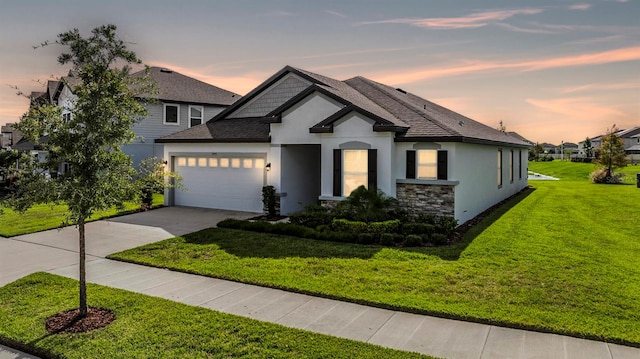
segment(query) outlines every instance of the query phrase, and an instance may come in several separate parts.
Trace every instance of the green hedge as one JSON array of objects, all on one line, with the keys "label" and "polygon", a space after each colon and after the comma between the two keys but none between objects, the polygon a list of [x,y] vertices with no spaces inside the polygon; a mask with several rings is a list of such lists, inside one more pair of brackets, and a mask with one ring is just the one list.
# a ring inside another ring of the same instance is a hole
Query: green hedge
[{"label": "green hedge", "polygon": [[291,236],[319,240],[348,243],[373,244],[394,247],[398,246],[411,247],[427,245],[442,245],[448,243],[448,235],[434,232],[434,226],[429,224],[415,223],[402,224],[399,220],[394,220],[368,223],[343,219],[335,219],[331,225],[321,225],[314,229],[298,224],[280,222],[276,223],[261,221],[251,221],[232,219],[228,219],[218,222],[217,227]]}]

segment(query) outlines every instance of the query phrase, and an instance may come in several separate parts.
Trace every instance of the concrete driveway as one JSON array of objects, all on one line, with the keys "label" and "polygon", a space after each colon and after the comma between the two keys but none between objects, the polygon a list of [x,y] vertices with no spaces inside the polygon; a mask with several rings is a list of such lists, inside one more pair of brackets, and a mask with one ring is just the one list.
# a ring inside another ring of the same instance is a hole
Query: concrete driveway
[{"label": "concrete driveway", "polygon": [[[252,213],[185,207],[166,207],[159,209],[88,223],[86,227],[87,249],[87,262],[102,258],[109,254],[146,244],[215,226],[220,221],[227,218],[249,218],[257,214]],[[76,227],[67,227],[59,230],[51,230],[32,234],[13,237],[9,239],[0,237],[0,286],[37,271],[49,271],[78,263],[78,233]]]}]

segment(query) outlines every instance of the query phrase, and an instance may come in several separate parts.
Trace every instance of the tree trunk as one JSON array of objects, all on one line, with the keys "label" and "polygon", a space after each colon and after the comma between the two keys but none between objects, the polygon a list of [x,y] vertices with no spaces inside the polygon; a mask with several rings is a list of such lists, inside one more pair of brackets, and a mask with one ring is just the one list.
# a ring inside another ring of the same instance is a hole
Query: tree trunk
[{"label": "tree trunk", "polygon": [[78,221],[79,239],[79,309],[80,311],[79,316],[84,318],[87,314],[87,306],[86,283],[86,278],[85,255],[85,223],[83,219]]}]

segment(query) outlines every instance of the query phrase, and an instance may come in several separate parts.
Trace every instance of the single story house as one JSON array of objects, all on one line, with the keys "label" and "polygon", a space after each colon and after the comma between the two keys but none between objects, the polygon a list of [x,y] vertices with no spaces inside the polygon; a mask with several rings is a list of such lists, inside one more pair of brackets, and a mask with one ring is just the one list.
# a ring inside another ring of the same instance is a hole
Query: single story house
[{"label": "single story house", "polygon": [[273,185],[280,196],[280,212],[286,214],[301,210],[304,206],[320,202],[329,205],[343,199],[359,186],[375,187],[394,197],[413,214],[430,213],[453,216],[462,224],[495,204],[527,187],[527,161],[530,144],[398,88],[394,88],[362,77],[340,81],[297,68],[286,66],[232,105],[204,124],[160,138],[155,142],[164,144],[164,157],[172,170],[181,174],[186,191],[168,190],[165,204],[262,212],[261,190],[264,185]]}]

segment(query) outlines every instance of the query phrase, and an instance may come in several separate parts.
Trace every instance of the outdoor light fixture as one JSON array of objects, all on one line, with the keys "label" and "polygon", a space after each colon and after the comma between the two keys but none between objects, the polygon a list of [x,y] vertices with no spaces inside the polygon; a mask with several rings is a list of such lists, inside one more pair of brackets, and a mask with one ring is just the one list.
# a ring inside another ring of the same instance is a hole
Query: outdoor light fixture
[{"label": "outdoor light fixture", "polygon": [[267,163],[265,167],[267,171],[270,171],[271,169],[271,163]]}]

